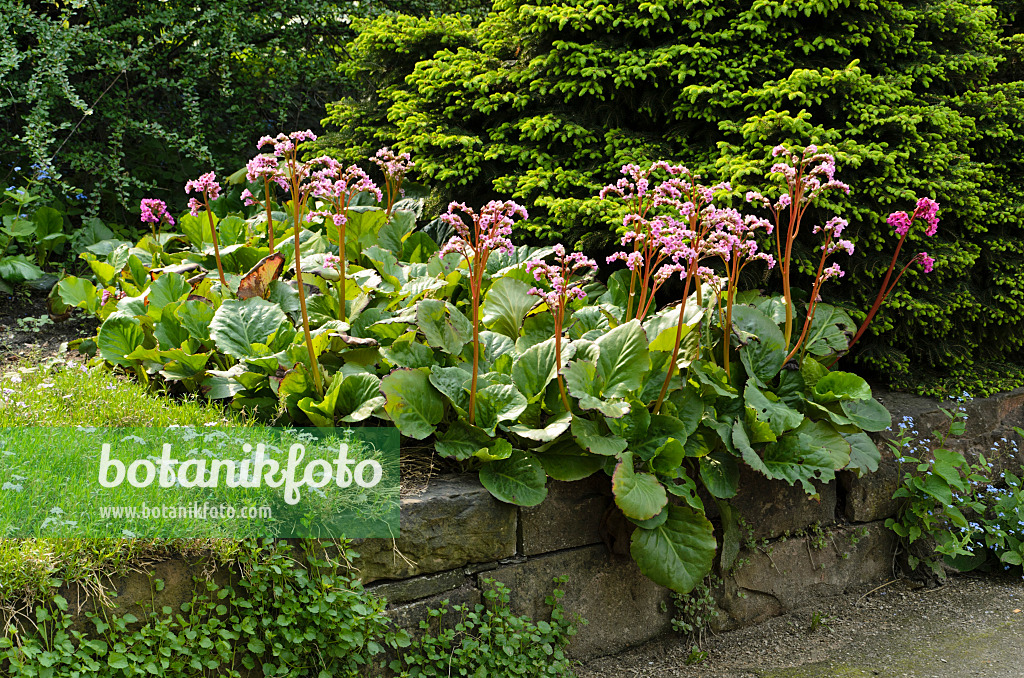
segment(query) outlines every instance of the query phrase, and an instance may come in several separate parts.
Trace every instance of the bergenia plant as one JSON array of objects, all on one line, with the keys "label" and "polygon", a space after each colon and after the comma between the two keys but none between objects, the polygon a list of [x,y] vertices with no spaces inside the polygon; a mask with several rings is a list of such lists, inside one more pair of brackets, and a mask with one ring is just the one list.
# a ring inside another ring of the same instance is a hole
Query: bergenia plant
[{"label": "bergenia plant", "polygon": [[838,217],[832,217],[824,226],[816,225],[813,230],[814,234],[824,233],[824,243],[820,246],[821,253],[802,330],[786,357],[787,363],[795,355],[802,345],[813,322],[817,304],[821,301],[820,292],[823,284],[830,279],[843,277],[845,273],[837,263],[825,266],[827,260],[832,254],[843,251],[850,255],[854,253],[854,246],[852,242],[839,237],[848,224],[845,219]]},{"label": "bergenia plant", "polygon": [[[789,347],[794,323],[791,282],[792,260],[792,249],[807,209],[824,193],[835,190],[840,190],[848,194],[850,190],[848,185],[835,179],[836,162],[832,155],[818,152],[817,145],[808,145],[800,155],[790,151],[780,144],[773,149],[772,156],[781,159],[772,166],[770,174],[781,175],[785,185],[778,198],[773,202],[759,192],[751,191],[746,194],[747,201],[767,208],[773,217],[776,240],[776,259],[781,272],[785,310],[784,339]],[[832,269],[831,275],[839,275],[838,269]]]},{"label": "bergenia plant", "polygon": [[536,282],[546,282],[550,288],[549,292],[536,287],[530,289],[529,293],[540,297],[544,300],[554,319],[556,377],[563,404],[567,412],[572,412],[560,370],[562,365],[562,338],[566,308],[573,299],[585,299],[586,294],[579,286],[579,281],[573,281],[574,277],[582,276],[587,272],[596,272],[597,266],[595,261],[578,252],[567,253],[563,244],[556,244],[554,248],[555,264],[551,265],[540,259],[531,260],[526,265],[526,270],[534,275]]},{"label": "bergenia plant", "polygon": [[[379,166],[385,178],[386,217],[390,218],[394,204],[404,193],[402,186],[406,173],[415,166],[409,153],[396,154],[388,147],[380,148],[371,161]],[[382,200],[378,191],[378,201]]]},{"label": "bergenia plant", "polygon": [[[630,286],[625,318],[634,317],[642,320],[649,312],[657,291],[682,265],[680,259],[688,259],[692,246],[701,239],[695,230],[703,206],[710,203],[714,192],[728,188],[727,183],[708,188],[694,184],[686,167],[656,161],[647,171],[632,163],[622,167],[623,178],[603,188],[599,195],[602,200],[614,196],[625,202],[628,211],[623,220],[624,232],[620,244],[632,246],[632,251],[617,252],[607,258],[608,263],[618,260],[624,261],[631,274]],[[670,177],[652,188],[651,177],[660,169]]]},{"label": "bergenia plant", "polygon": [[511,256],[514,250],[510,238],[515,216],[524,220],[528,218],[527,210],[512,201],[490,201],[477,213],[463,203],[451,202],[446,213],[439,218],[452,227],[456,233],[441,249],[439,255],[458,254],[464,258],[468,267],[472,309],[472,324],[473,362],[468,411],[470,424],[475,424],[475,408],[479,363],[480,300],[483,277],[488,259],[492,251],[499,251]]},{"label": "bergenia plant", "polygon": [[724,339],[723,344],[723,367],[727,375],[731,375],[730,354],[730,339],[735,295],[738,290],[740,275],[745,267],[753,261],[764,261],[769,269],[775,266],[775,258],[770,254],[760,251],[754,235],[760,230],[770,235],[775,227],[769,221],[750,215],[745,216],[733,209],[718,209],[713,212],[710,222],[713,228],[707,239],[707,250],[721,258],[724,265],[727,280],[726,305],[722,327]]},{"label": "bergenia plant", "polygon": [[175,222],[170,214],[164,201],[157,199],[142,199],[140,205],[141,213],[140,217],[142,222],[152,224],[152,233],[155,241],[160,231],[160,226],[163,222],[169,226],[174,226]]},{"label": "bergenia plant", "polygon": [[930,273],[933,269],[935,261],[924,251],[917,254],[901,268],[895,279],[892,278],[901,250],[914,222],[920,220],[925,226],[925,235],[930,237],[937,233],[939,204],[931,198],[922,198],[917,201],[914,212],[909,217],[905,211],[892,212],[887,219],[888,225],[892,227],[899,240],[888,269],[878,293],[866,317],[849,343],[848,348],[853,346],[863,335],[866,329],[909,267],[916,263],[922,265],[924,273]]},{"label": "bergenia plant", "polygon": [[[321,158],[326,167],[313,173],[313,183],[312,194],[325,202],[330,209],[310,212],[309,218],[320,216],[327,223],[333,224],[336,230],[339,256],[330,260],[338,270],[339,280],[336,286],[339,304],[338,319],[344,321],[346,317],[345,283],[347,210],[351,202],[358,193],[365,191],[374,194],[379,202],[382,197],[381,192],[362,169],[354,165],[342,170],[341,165],[331,158]],[[328,227],[328,239],[331,233]]]},{"label": "bergenia plant", "polygon": [[227,287],[220,255],[218,237],[213,218],[213,213],[210,207],[210,201],[215,200],[219,197],[221,188],[216,179],[214,171],[201,175],[198,180],[191,180],[186,183],[185,190],[186,194],[194,191],[203,196],[202,204],[195,197],[189,198],[189,205],[191,216],[198,217],[200,206],[205,209],[209,222],[216,264],[221,285]]},{"label": "bergenia plant", "polygon": [[293,132],[287,135],[279,134],[275,137],[265,136],[258,141],[258,149],[268,145],[273,147],[274,156],[282,160],[284,165],[284,174],[291,196],[291,204],[293,211],[294,258],[295,277],[300,305],[300,310],[306,346],[309,358],[314,385],[317,393],[322,397],[324,392],[320,370],[309,327],[309,320],[301,264],[300,226],[307,201],[316,183],[309,181],[313,166],[335,162],[328,158],[317,158],[307,163],[303,163],[298,160],[297,142],[316,140],[316,135],[309,130]]},{"label": "bergenia plant", "polygon": [[[251,183],[256,183],[262,180],[264,188],[264,199],[269,246],[269,253],[273,254],[275,250],[275,238],[273,222],[271,200],[272,196],[271,187],[271,182],[279,186],[284,190],[289,190],[289,183],[279,168],[279,162],[276,156],[265,154],[260,154],[251,159],[246,165],[246,179]],[[249,190],[245,188],[241,197],[247,206],[258,204],[256,198]]]},{"label": "bergenia plant", "polygon": [[[614,195],[625,201],[629,210],[623,221],[627,231],[622,240],[623,244],[633,243],[633,251],[615,253],[607,261],[623,260],[631,271],[630,297],[627,306],[627,318],[630,314],[634,297],[639,294],[635,319],[643,319],[649,311],[656,292],[671,276],[678,273],[685,282],[681,299],[675,340],[665,380],[653,411],[658,413],[668,391],[682,342],[686,303],[692,287],[696,289],[699,297],[699,278],[712,272],[699,264],[713,254],[715,245],[707,240],[713,225],[719,221],[717,208],[712,203],[715,193],[730,190],[728,182],[709,187],[699,184],[687,168],[660,162],[643,171],[633,164],[621,168],[625,177],[601,190],[601,199]],[[668,173],[669,178],[651,189],[650,178],[659,168]]]}]

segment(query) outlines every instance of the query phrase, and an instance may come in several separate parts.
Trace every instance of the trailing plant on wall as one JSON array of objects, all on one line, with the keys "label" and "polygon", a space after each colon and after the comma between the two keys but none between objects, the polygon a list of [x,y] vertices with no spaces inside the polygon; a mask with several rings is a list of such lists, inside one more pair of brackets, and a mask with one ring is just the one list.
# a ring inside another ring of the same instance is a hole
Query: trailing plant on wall
[{"label": "trailing plant on wall", "polygon": [[[566,481],[606,472],[619,510],[635,525],[630,550],[646,576],[684,593],[707,575],[718,547],[701,495],[723,502],[736,494],[741,464],[817,495],[816,482],[829,482],[841,468],[864,474],[877,469],[878,450],[865,433],[889,426],[889,416],[860,376],[828,368],[845,351],[857,328],[846,312],[822,300],[840,277],[853,245],[842,237],[845,221],[837,217],[817,226],[805,223],[819,196],[847,190],[835,177],[835,159],[812,146],[798,152],[776,147],[771,195],[751,194],[752,208],[770,207],[771,220],[718,204],[730,185],[704,186],[689,169],[664,163],[622,167],[622,178],[602,191],[603,200],[623,205],[621,251],[607,260],[626,263],[602,284],[593,276],[597,263],[561,245],[543,248],[516,246],[510,238],[513,221],[529,216],[514,202],[490,202],[478,210],[453,202],[442,220],[452,234],[441,247],[414,224],[418,198],[375,204],[383,195],[361,178],[363,192],[339,204],[328,186],[355,172],[326,157],[300,163],[293,147],[307,132],[272,138],[287,192],[254,177],[273,193],[254,202],[254,214],[217,217],[199,201],[176,221],[182,233],[160,231],[134,244],[105,240],[82,254],[97,279],[65,278],[57,287],[64,303],[94,313],[103,321],[96,338],[82,345],[103,361],[171,391],[196,391],[266,417],[322,427],[384,419],[414,440],[432,439],[439,455],[477,465],[482,484],[502,501],[529,506],[544,501],[548,478]],[[790,268],[797,235],[817,242],[817,277],[805,296],[789,285],[783,297],[742,289],[743,269]],[[738,549],[738,532],[725,511],[722,562],[728,568]],[[686,293],[675,303],[659,308],[654,292],[675,277]],[[290,234],[270,253],[270,233]],[[199,189],[210,192],[213,178],[205,177]],[[349,262],[339,276],[337,258]]]}]

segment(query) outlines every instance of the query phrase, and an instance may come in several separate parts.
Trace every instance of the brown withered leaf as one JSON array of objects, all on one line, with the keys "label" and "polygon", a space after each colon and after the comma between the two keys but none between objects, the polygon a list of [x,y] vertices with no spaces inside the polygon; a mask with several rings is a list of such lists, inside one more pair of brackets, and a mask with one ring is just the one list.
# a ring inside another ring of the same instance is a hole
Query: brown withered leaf
[{"label": "brown withered leaf", "polygon": [[281,253],[277,252],[266,257],[259,262],[248,272],[242,277],[237,293],[237,298],[242,300],[254,297],[266,298],[269,293],[270,284],[280,276],[283,270],[285,258]]}]

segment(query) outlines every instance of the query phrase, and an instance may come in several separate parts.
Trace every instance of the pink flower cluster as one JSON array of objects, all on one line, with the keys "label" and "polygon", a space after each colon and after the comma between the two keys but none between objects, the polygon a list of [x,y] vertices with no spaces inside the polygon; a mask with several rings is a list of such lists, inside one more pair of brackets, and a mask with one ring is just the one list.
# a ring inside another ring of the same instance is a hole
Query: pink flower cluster
[{"label": "pink flower cluster", "polygon": [[826,238],[825,242],[821,247],[827,256],[832,254],[841,250],[845,251],[849,256],[854,253],[854,244],[850,241],[838,237],[848,225],[848,221],[840,217],[832,217],[824,226],[816,225],[813,229],[813,233],[826,233]]},{"label": "pink flower cluster", "polygon": [[584,299],[587,293],[569,280],[576,275],[581,275],[588,270],[592,272],[598,269],[595,261],[578,252],[567,253],[563,244],[557,244],[553,247],[556,262],[553,266],[540,259],[535,259],[526,263],[526,271],[533,274],[537,282],[547,281],[552,290],[546,292],[538,287],[530,288],[529,294],[541,297],[554,313],[557,309],[564,309],[565,305],[574,299]]},{"label": "pink flower cluster", "polygon": [[287,135],[280,133],[274,137],[268,136],[264,136],[260,138],[257,144],[257,148],[261,149],[265,146],[272,145],[274,149],[273,154],[278,157],[282,157],[294,151],[296,146],[296,142],[309,141],[316,140],[316,135],[310,130],[292,132]]},{"label": "pink flower cluster", "polygon": [[175,221],[168,212],[166,204],[162,200],[156,199],[142,199],[140,204],[141,212],[141,221],[149,223],[158,224],[162,219],[170,226],[175,225]]},{"label": "pink flower cluster", "polygon": [[[206,202],[215,200],[220,196],[221,186],[216,180],[215,172],[209,172],[202,175],[196,180],[191,180],[186,183],[185,188],[186,194],[193,192],[203,194]],[[204,205],[194,197],[189,199],[189,205],[191,216],[198,216],[198,212]]]},{"label": "pink flower cluster", "polygon": [[756,191],[747,192],[745,197],[748,202],[759,204],[777,215],[783,210],[792,206],[793,194],[799,195],[799,202],[805,204],[812,201],[825,191],[840,190],[847,194],[851,191],[849,185],[835,179],[836,166],[834,156],[827,153],[819,153],[816,145],[808,145],[801,154],[792,152],[778,144],[772,151],[772,157],[784,159],[772,165],[770,173],[782,175],[786,182],[788,189],[786,193],[781,194],[774,203],[767,197]]},{"label": "pink flower cluster", "polygon": [[249,182],[256,183],[264,179],[268,179],[274,182],[283,189],[287,190],[289,187],[284,174],[279,168],[278,159],[274,156],[266,154],[259,154],[251,159],[247,164],[246,169],[246,177]]},{"label": "pink flower cluster", "polygon": [[112,298],[115,300],[119,300],[123,299],[126,295],[124,291],[118,290],[112,294],[109,290],[104,289],[101,295],[101,306],[103,306]]},{"label": "pink flower cluster", "polygon": [[935,261],[934,258],[930,257],[927,252],[921,252],[916,257],[916,261],[922,265],[924,273],[929,273],[933,270]]},{"label": "pink flower cluster", "polygon": [[892,227],[896,235],[902,238],[908,233],[913,221],[920,218],[926,225],[925,235],[932,236],[936,234],[938,226],[938,203],[930,198],[925,197],[918,200],[913,215],[908,216],[906,212],[902,211],[893,212],[887,218],[888,225]]},{"label": "pink flower cluster", "polygon": [[[524,220],[528,218],[526,209],[512,201],[490,201],[481,210],[479,214],[463,203],[451,202],[446,213],[439,218],[452,227],[456,232],[440,250],[440,257],[457,252],[471,262],[477,254],[485,255],[491,251],[498,251],[511,256],[514,250],[510,238],[514,217],[518,216]],[[469,218],[472,224],[470,228],[463,215]]]},{"label": "pink flower cluster", "polygon": [[751,215],[743,215],[733,208],[710,209],[707,216],[712,229],[705,241],[699,248],[708,255],[717,256],[727,263],[738,259],[741,267],[752,261],[759,260],[766,262],[769,268],[773,268],[776,262],[774,256],[768,253],[760,252],[755,237],[757,231],[762,230],[768,234],[773,233],[774,227],[770,221]]},{"label": "pink flower cluster", "polygon": [[325,169],[314,172],[312,194],[317,197],[328,199],[345,199],[346,202],[357,194],[365,191],[373,194],[379,202],[383,198],[380,190],[364,171],[356,165],[352,165],[343,170],[337,162],[327,157],[319,159],[323,162],[330,161]]},{"label": "pink flower cluster", "polygon": [[401,179],[411,169],[415,166],[409,153],[396,154],[388,147],[383,147],[377,151],[375,157],[370,160],[378,165],[385,176],[391,179]]}]

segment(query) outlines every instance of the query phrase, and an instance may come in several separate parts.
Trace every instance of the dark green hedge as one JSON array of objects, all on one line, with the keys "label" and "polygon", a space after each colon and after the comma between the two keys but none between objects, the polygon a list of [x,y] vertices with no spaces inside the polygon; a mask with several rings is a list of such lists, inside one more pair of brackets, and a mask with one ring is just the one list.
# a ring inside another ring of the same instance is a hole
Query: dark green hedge
[{"label": "dark green hedge", "polygon": [[914,386],[937,393],[963,386],[975,392],[1019,383],[1024,332],[1022,263],[1024,259],[1024,90],[1020,17],[1012,0],[658,0],[550,0],[530,3],[501,0],[478,28],[448,19],[379,21],[367,27],[353,44],[348,73],[363,84],[363,96],[330,105],[325,144],[355,160],[386,142],[412,153],[422,180],[436,188],[439,205],[450,197],[477,203],[492,197],[513,198],[530,206],[532,236],[580,241],[594,254],[609,250],[616,221],[596,199],[599,187],[617,178],[620,165],[662,159],[684,163],[708,179],[731,179],[738,199],[747,188],[763,186],[773,145],[818,143],[837,155],[840,178],[854,189],[830,208],[850,220],[858,251],[842,284],[830,291],[854,312],[864,313],[896,243],[884,220],[889,211],[912,208],[914,196],[930,196],[942,203],[940,234],[931,240],[912,234],[910,248],[925,249],[939,261],[932,275],[912,270],[860,346],[859,360],[895,386]]}]

